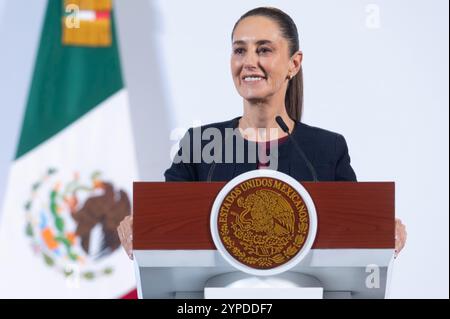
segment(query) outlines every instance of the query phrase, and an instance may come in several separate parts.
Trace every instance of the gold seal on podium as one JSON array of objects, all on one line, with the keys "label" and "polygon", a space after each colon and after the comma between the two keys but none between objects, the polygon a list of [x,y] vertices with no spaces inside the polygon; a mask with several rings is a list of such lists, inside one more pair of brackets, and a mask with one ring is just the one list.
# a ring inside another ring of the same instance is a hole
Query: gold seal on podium
[{"label": "gold seal on podium", "polygon": [[[232,259],[242,266],[241,270],[250,269],[263,271],[276,269],[293,261],[305,247],[309,249],[312,243],[311,236],[315,234],[316,226],[315,211],[312,201],[304,188],[299,189],[300,184],[284,174],[274,171],[265,170],[246,173],[250,179],[242,176],[226,185],[216,200],[211,221],[213,237],[219,250],[225,254],[226,259]],[[311,227],[311,205],[313,212],[313,227]],[[260,176],[250,177],[255,174]],[[304,200],[305,194],[308,198]],[[299,191],[303,191],[303,196]]]}]

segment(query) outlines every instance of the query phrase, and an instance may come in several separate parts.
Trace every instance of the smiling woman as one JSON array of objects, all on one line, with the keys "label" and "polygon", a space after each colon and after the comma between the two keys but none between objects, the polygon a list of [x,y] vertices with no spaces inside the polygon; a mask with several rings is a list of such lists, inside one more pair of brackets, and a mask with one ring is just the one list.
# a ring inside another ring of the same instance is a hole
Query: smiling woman
[{"label": "smiling woman", "polygon": [[[258,8],[248,12],[237,21],[232,32],[233,52],[231,63],[233,77],[237,90],[244,99],[258,103],[261,97],[271,92],[278,93],[279,106],[285,104],[281,111],[286,111],[290,119],[300,121],[303,105],[303,76],[301,64],[303,55],[299,47],[299,38],[297,28],[294,22],[288,15],[281,11],[273,8]],[[242,86],[242,82],[246,84],[260,83],[267,84],[265,87],[252,85]],[[255,64],[260,67],[260,71],[254,69]],[[269,90],[264,93],[264,89]]]},{"label": "smiling woman", "polygon": [[[241,174],[256,169],[271,168],[287,174],[299,181],[356,181],[356,176],[350,163],[350,158],[345,138],[340,134],[301,123],[303,104],[303,83],[302,64],[303,54],[300,50],[298,31],[294,21],[284,12],[276,8],[260,7],[252,10],[243,15],[235,24],[232,33],[231,71],[236,90],[243,99],[243,115],[234,119],[190,129],[180,143],[180,148],[171,166],[165,173],[166,181],[228,181]],[[132,258],[132,217],[127,217],[118,228],[119,236],[128,255]],[[406,240],[406,233],[403,223],[396,221],[396,248],[398,253],[403,247]],[[203,139],[205,135],[220,141],[212,148],[208,139]],[[240,156],[249,154],[256,151],[256,156]],[[211,150],[214,154],[213,160],[208,156]],[[230,141],[233,147],[227,148]]]}]

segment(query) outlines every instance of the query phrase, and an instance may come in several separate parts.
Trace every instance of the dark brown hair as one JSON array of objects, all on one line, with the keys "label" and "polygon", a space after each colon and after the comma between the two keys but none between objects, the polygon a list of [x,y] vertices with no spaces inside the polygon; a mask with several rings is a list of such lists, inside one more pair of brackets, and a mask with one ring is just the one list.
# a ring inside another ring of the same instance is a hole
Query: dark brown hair
[{"label": "dark brown hair", "polygon": [[[280,9],[269,7],[259,7],[249,11],[239,18],[233,29],[232,36],[234,35],[234,32],[239,23],[245,18],[253,16],[262,16],[270,18],[278,24],[284,38],[288,41],[290,52],[290,56],[294,55],[299,49],[299,39],[297,27],[292,18]],[[301,67],[299,71],[289,82],[285,99],[286,110],[291,119],[298,121],[302,120],[301,119],[303,107],[303,73]]]}]

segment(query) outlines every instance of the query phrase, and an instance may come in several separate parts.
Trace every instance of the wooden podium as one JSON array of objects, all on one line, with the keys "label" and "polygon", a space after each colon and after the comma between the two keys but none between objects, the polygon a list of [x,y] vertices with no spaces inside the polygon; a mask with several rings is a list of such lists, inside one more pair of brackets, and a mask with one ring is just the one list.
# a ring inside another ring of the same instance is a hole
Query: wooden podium
[{"label": "wooden podium", "polygon": [[[395,218],[395,184],[391,182],[301,182],[313,199],[318,218],[318,228],[315,241],[307,257],[291,270],[317,278],[323,284],[324,298],[387,298],[395,244],[394,236]],[[210,234],[210,212],[216,196],[225,184],[224,182],[135,182],[133,186],[134,218],[134,256],[139,298],[203,298],[203,290],[207,281],[214,276],[237,271],[226,262],[216,249]]]}]

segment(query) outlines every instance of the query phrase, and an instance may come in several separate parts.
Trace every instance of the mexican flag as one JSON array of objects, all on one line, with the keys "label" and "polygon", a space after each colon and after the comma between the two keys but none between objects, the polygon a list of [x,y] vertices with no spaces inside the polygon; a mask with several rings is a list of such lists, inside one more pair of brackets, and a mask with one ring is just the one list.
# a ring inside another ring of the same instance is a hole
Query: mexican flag
[{"label": "mexican flag", "polygon": [[120,298],[136,287],[133,265],[120,246],[116,228],[121,220],[131,212],[132,181],[137,178],[137,173],[127,96],[123,82],[112,11],[112,0],[49,0],[41,36],[15,160],[11,167],[0,225],[0,298]]}]

